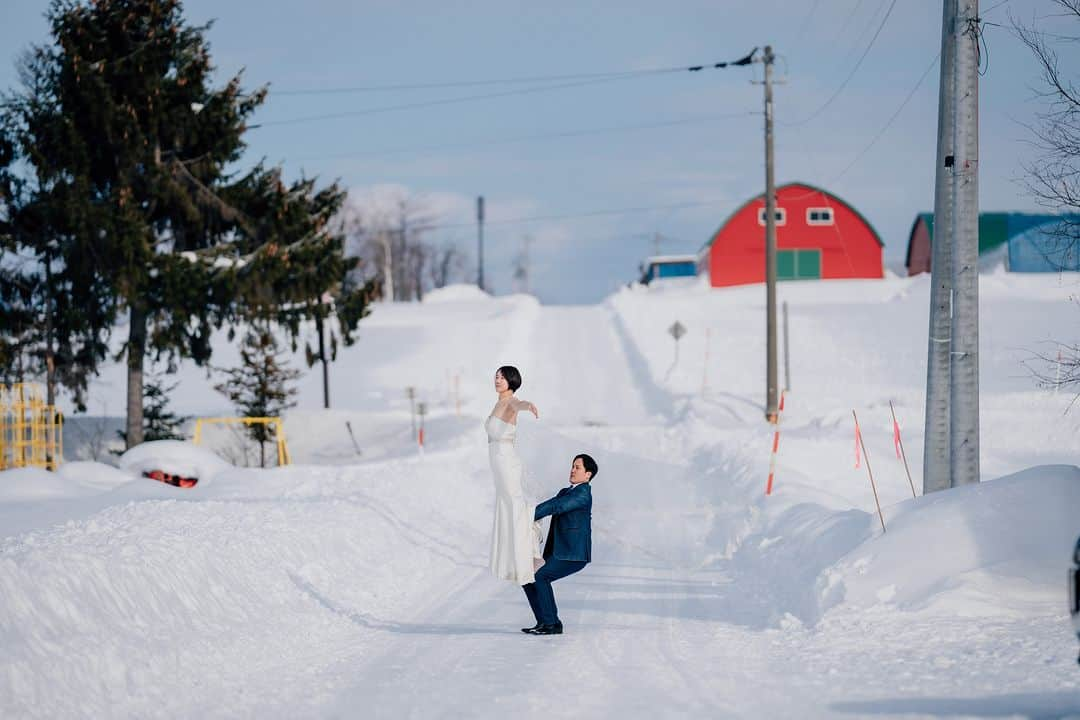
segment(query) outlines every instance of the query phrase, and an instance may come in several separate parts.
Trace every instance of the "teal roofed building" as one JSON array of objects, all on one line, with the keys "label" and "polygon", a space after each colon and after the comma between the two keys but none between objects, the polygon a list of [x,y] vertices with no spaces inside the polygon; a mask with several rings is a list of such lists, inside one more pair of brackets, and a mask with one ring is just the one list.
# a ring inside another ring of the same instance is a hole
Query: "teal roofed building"
[{"label": "teal roofed building", "polygon": [[[1080,215],[1061,215],[995,212],[986,212],[979,215],[979,254],[981,262],[1001,259],[1006,269],[1012,272],[1045,272],[1080,271]],[[905,265],[910,276],[929,271],[931,267],[934,213],[919,213],[910,231]]]}]

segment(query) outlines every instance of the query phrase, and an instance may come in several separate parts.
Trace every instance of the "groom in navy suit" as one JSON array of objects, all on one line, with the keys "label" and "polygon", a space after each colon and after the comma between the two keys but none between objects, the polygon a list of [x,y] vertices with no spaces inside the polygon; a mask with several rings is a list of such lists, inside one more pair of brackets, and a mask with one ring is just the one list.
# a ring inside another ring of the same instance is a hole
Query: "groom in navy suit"
[{"label": "groom in navy suit", "polygon": [[522,586],[537,621],[536,627],[522,629],[526,634],[539,635],[563,634],[563,625],[559,619],[551,583],[581,570],[591,561],[591,481],[599,471],[595,460],[585,453],[574,457],[570,474],[570,486],[559,491],[556,496],[538,505],[535,510],[534,521],[550,515],[552,517],[543,555],[546,563],[535,573],[534,582]]}]

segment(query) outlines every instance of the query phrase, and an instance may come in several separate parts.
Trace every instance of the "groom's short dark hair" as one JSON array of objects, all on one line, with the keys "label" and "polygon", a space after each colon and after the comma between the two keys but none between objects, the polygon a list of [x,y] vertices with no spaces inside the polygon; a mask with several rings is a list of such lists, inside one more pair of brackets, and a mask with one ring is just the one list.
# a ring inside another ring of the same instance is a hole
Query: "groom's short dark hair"
[{"label": "groom's short dark hair", "polygon": [[574,460],[581,459],[584,467],[585,471],[591,473],[590,480],[595,479],[598,472],[598,466],[595,460],[590,456],[586,454],[579,454],[575,456]]},{"label": "groom's short dark hair", "polygon": [[520,388],[522,381],[521,374],[517,368],[513,366],[503,366],[497,369],[498,371],[506,381],[510,390],[515,391]]}]

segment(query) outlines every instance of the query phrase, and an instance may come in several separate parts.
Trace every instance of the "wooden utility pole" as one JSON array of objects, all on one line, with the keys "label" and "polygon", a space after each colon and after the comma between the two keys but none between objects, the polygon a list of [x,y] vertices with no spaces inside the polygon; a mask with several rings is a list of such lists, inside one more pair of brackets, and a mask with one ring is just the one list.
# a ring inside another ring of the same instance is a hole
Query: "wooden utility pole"
[{"label": "wooden utility pole", "polygon": [[478,286],[480,290],[485,290],[484,279],[483,240],[484,206],[484,197],[480,195],[477,200],[478,244]]},{"label": "wooden utility pole", "polygon": [[790,376],[789,330],[788,325],[788,305],[786,301],[782,305],[783,327],[784,359],[785,380],[784,387],[784,391],[791,391]]},{"label": "wooden utility pole", "polygon": [[766,418],[769,422],[775,424],[778,418],[777,341],[776,316],[776,291],[777,273],[776,256],[775,191],[774,160],[772,74],[775,57],[770,46],[766,46],[762,60],[764,65],[765,119],[765,162],[766,178],[765,201],[765,261],[767,329],[766,348],[766,371],[767,375]]}]

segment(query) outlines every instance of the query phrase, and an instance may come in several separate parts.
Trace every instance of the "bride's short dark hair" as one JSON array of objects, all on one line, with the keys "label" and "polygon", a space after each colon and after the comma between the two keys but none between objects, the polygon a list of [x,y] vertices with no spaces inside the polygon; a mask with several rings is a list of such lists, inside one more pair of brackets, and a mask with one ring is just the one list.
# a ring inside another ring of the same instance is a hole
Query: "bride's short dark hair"
[{"label": "bride's short dark hair", "polygon": [[575,456],[574,460],[581,459],[584,467],[585,471],[591,473],[589,480],[595,479],[598,472],[598,466],[595,460],[590,456],[586,454],[579,454]]},{"label": "bride's short dark hair", "polygon": [[521,375],[518,369],[513,366],[502,366],[497,370],[503,377],[506,380],[510,390],[515,391],[520,388],[522,381]]}]

